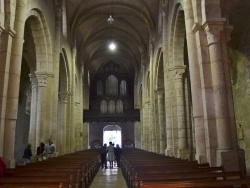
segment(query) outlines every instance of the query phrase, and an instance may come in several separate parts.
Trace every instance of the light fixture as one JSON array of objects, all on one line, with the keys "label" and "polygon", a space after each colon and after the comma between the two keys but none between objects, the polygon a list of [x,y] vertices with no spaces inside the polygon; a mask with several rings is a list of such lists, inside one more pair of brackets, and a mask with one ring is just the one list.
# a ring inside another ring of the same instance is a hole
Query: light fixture
[{"label": "light fixture", "polygon": [[116,45],[112,42],[112,44],[111,42],[109,46],[110,50],[114,51],[116,49]]},{"label": "light fixture", "polygon": [[115,21],[112,16],[111,14],[110,16],[107,20],[107,23],[111,25],[111,23],[112,25]]}]

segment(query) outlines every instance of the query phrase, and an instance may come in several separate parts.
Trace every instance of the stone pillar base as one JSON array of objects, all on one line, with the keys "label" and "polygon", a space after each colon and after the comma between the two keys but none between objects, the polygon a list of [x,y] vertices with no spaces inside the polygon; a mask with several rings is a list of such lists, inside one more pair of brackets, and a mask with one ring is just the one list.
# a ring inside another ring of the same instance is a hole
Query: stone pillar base
[{"label": "stone pillar base", "polygon": [[168,156],[172,157],[173,156],[173,152],[172,149],[165,149],[165,156]]},{"label": "stone pillar base", "polygon": [[195,158],[198,162],[200,164],[207,163],[207,157],[203,155],[195,154]]},{"label": "stone pillar base", "polygon": [[239,170],[246,173],[245,155],[245,153],[243,149],[241,149],[235,150],[237,151],[232,150],[224,152],[217,151],[217,159],[218,159],[220,163],[220,159],[221,161],[221,165],[223,166],[225,171],[239,171]]},{"label": "stone pillar base", "polygon": [[13,160],[9,160],[6,165],[8,169],[9,168],[15,168],[16,166],[16,162],[14,158]]},{"label": "stone pillar base", "polygon": [[182,159],[186,159],[190,160],[190,150],[186,149],[178,149],[177,152],[177,156]]}]

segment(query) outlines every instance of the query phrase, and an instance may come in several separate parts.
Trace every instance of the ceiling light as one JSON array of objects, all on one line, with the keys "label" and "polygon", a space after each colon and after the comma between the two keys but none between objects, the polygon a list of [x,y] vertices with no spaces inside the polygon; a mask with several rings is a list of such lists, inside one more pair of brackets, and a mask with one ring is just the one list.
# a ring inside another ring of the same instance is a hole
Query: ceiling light
[{"label": "ceiling light", "polygon": [[115,22],[111,14],[107,21],[108,24],[113,24]]},{"label": "ceiling light", "polygon": [[116,49],[116,45],[112,42],[109,46],[110,50],[112,50],[112,51]]}]

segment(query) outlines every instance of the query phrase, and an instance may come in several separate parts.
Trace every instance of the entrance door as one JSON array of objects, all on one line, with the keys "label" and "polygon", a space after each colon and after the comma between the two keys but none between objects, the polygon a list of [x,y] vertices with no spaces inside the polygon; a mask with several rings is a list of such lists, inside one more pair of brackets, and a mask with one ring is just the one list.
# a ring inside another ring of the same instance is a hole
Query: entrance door
[{"label": "entrance door", "polygon": [[121,127],[120,127],[117,125],[106,125],[108,126],[104,127],[103,132],[103,144],[105,144],[105,142],[108,146],[110,141],[114,144],[115,144],[115,147],[118,143],[121,148],[122,146],[122,136],[121,138],[122,132]]}]

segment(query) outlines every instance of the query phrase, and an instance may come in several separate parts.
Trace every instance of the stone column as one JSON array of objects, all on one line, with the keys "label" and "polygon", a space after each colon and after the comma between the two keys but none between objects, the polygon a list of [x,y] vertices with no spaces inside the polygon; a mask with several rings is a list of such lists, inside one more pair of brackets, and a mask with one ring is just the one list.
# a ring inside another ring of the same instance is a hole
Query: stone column
[{"label": "stone column", "polygon": [[76,150],[76,136],[75,138],[76,130],[75,116],[76,112],[75,106],[76,98],[76,90],[77,92],[75,80],[76,68],[76,49],[75,45],[72,49],[72,66],[71,70],[72,69],[71,80],[71,93],[70,97],[71,105],[71,116],[70,120],[71,128],[71,138],[70,140],[71,144],[70,149],[71,153],[75,152]]},{"label": "stone column", "polygon": [[160,135],[161,135],[160,131],[159,118],[159,114],[158,109],[159,111],[158,104],[158,98],[157,89],[154,89],[154,113],[155,119],[154,117],[155,131],[155,153],[158,153],[159,155],[160,151],[160,139],[161,141]]},{"label": "stone column", "polygon": [[201,86],[200,65],[199,65],[196,40],[195,31],[196,33],[196,28],[194,24],[194,17],[192,9],[192,5],[189,1],[185,1],[187,2],[184,2],[185,15],[186,35],[188,50],[189,66],[191,86],[193,114],[193,118],[195,133],[195,147],[196,151],[195,158],[199,163],[205,163],[207,162],[205,140],[204,116],[203,111],[202,93]]},{"label": "stone column", "polygon": [[164,104],[164,91],[163,89],[159,89],[157,90],[158,98],[158,112],[159,116],[158,117],[159,121],[159,125],[160,131],[159,129],[160,135],[160,154],[165,154],[166,142],[166,127],[164,113],[165,113],[164,106],[165,102]]},{"label": "stone column", "polygon": [[163,29],[162,33],[163,43],[163,48],[162,46],[163,52],[163,58],[164,76],[164,80],[165,100],[165,110],[166,134],[166,144],[165,155],[172,156],[173,156],[173,151],[172,132],[172,119],[171,117],[172,113],[171,95],[169,89],[171,84],[169,80],[170,77],[168,61],[169,61],[169,51],[168,47],[169,39],[169,34],[168,19],[169,1],[167,0],[162,0],[162,20],[163,24],[162,25]]},{"label": "stone column", "polygon": [[1,62],[0,67],[0,79],[1,81],[0,86],[1,84],[0,93],[0,142],[0,156],[3,156],[4,135],[5,116],[6,102],[7,89],[5,80],[8,78],[8,72],[7,68],[9,67],[9,63],[11,63],[7,60],[10,59],[10,56],[12,44],[12,39],[14,36],[14,32],[12,36],[11,33],[13,32],[8,32],[4,33],[5,15],[5,5],[4,7],[5,2],[1,0],[0,5],[0,58]]},{"label": "stone column", "polygon": [[69,146],[68,139],[67,139],[69,132],[68,134],[67,125],[67,108],[68,92],[66,91],[61,91],[63,92],[59,92],[59,96],[61,105],[61,121],[60,119],[61,126],[60,124],[61,130],[61,137],[60,141],[61,145],[61,153],[62,155],[67,154]]},{"label": "stone column", "polygon": [[15,30],[19,32],[17,32],[12,45],[12,53],[10,62],[9,73],[9,79],[4,81],[8,82],[8,86],[6,106],[5,122],[4,133],[4,137],[3,156],[5,161],[7,161],[7,166],[11,168],[15,166],[14,152],[15,138],[15,133],[17,116],[18,106],[19,92],[20,82],[21,66],[22,58],[24,29],[25,24],[27,0],[21,0],[17,2],[15,26]]},{"label": "stone column", "polygon": [[0,38],[1,36],[0,43],[0,49],[1,47],[0,54],[0,61],[1,59],[0,68],[0,86],[1,84],[0,91],[0,112],[1,116],[0,129],[0,156],[3,156],[4,139],[5,125],[5,121],[6,107],[8,83],[9,75],[9,71],[10,61],[9,61],[11,54],[12,43],[15,33],[14,29],[4,30],[4,28],[0,26]]},{"label": "stone column", "polygon": [[[53,82],[52,91],[53,95],[51,107],[52,109],[52,125],[50,125],[50,129],[49,131],[53,137],[53,138],[57,140],[59,136],[57,135],[58,133],[58,110],[58,104],[59,98],[58,100],[59,84],[59,79],[60,59],[61,46],[62,28],[62,0],[54,0],[55,12],[55,29],[54,40],[53,57],[53,74],[49,73],[54,76],[53,77]],[[56,148],[58,144],[59,145],[58,141],[56,141]]]},{"label": "stone column", "polygon": [[153,65],[154,53],[154,49],[153,38],[152,41],[150,43],[150,62],[149,66],[150,72],[150,83],[149,96],[150,100],[149,123],[149,129],[150,137],[149,135],[150,143],[150,151],[155,152],[156,152],[156,133],[155,117],[154,113],[155,115],[154,107],[155,109],[154,100],[154,86],[153,69]]},{"label": "stone column", "polygon": [[35,72],[36,77],[37,81],[37,105],[36,130],[36,146],[40,146],[40,142],[45,142],[48,138],[47,132],[46,134],[45,132],[45,126],[49,126],[47,125],[46,124],[46,94],[47,80],[48,74],[45,72]]},{"label": "stone column", "polygon": [[143,114],[144,118],[144,122],[142,123],[144,123],[143,128],[144,130],[143,131],[144,135],[143,133],[144,147],[145,147],[144,149],[148,151],[149,151],[150,146],[149,145],[150,141],[149,136],[149,116],[148,118],[149,114],[149,108],[148,110],[150,103],[149,105],[149,101],[145,101],[144,103]]},{"label": "stone column", "polygon": [[[206,22],[204,26],[207,36],[208,48],[209,46],[210,61],[212,80],[212,88],[213,92],[214,106],[216,122],[216,129],[217,139],[218,144],[217,153],[217,165],[222,164],[221,153],[232,149],[229,117],[227,99],[225,80],[225,76],[223,64],[222,59],[222,54],[220,41],[221,33],[223,29],[225,22],[223,21],[219,21],[215,22]],[[214,133],[209,133],[212,134]]]},{"label": "stone column", "polygon": [[134,125],[135,140],[135,147],[137,148],[141,148],[141,126],[140,122],[135,122]]},{"label": "stone column", "polygon": [[36,152],[36,147],[38,147],[38,145],[36,145],[36,124],[37,106],[37,81],[35,76],[31,74],[29,74],[30,79],[31,83],[32,92],[31,97],[31,102],[30,119],[30,123],[29,138],[29,142],[32,146],[32,151],[35,152]]},{"label": "stone column", "polygon": [[175,83],[177,108],[177,113],[178,133],[178,148],[177,152],[178,156],[179,157],[183,159],[188,159],[189,157],[189,153],[187,149],[187,140],[185,122],[185,115],[184,96],[183,80],[183,75],[185,72],[186,66],[184,65],[179,65],[181,66],[176,66],[174,67],[175,71]]},{"label": "stone column", "polygon": [[170,79],[170,72],[168,71],[166,71],[164,75],[166,81],[165,88],[165,98],[166,122],[166,146],[167,144],[165,151],[165,155],[169,156],[173,156],[174,154],[174,148],[173,125],[173,111],[173,99],[171,95],[170,87],[169,86],[171,83],[169,79]]},{"label": "stone column", "polygon": [[144,136],[144,115],[143,110],[141,105],[140,113],[140,117],[141,131],[140,132],[141,144],[139,148],[141,149],[145,149],[144,145],[145,147]]}]

